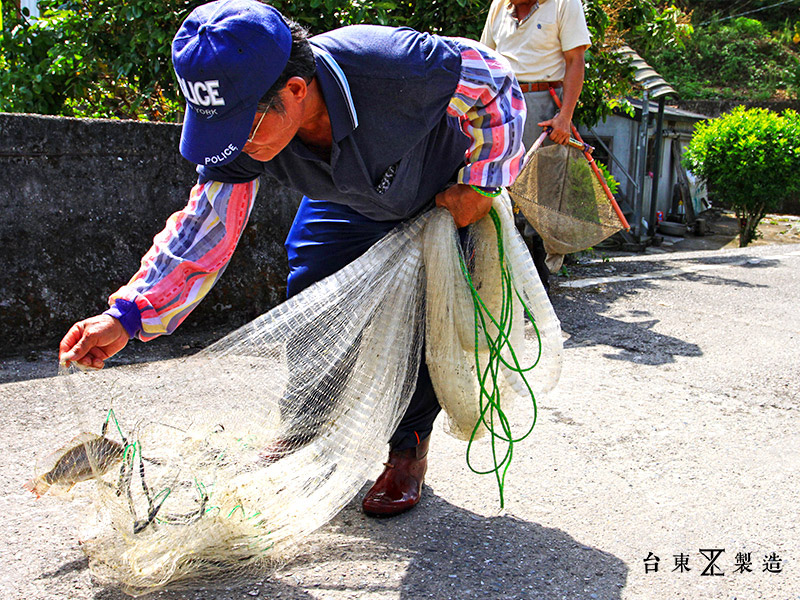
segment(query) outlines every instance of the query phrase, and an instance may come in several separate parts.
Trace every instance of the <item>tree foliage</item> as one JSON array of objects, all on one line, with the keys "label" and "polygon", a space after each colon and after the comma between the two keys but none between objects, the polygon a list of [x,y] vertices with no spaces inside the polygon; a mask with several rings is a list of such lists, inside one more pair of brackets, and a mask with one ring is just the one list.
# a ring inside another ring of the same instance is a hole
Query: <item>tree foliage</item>
[{"label": "tree foliage", "polygon": [[780,114],[763,109],[738,107],[730,113],[698,125],[684,157],[688,168],[706,181],[713,197],[731,205],[740,220],[740,246],[744,247],[756,238],[758,224],[767,212],[776,210],[782,202],[800,191],[800,114],[789,109]]},{"label": "tree foliage", "polygon": [[634,93],[633,70],[616,52],[622,45],[631,45],[638,49],[648,46],[678,48],[692,31],[689,16],[670,2],[659,2],[652,0],[586,0],[584,4],[587,22],[592,38],[592,46],[587,52],[586,77],[575,119],[579,122],[591,125],[607,117],[614,109],[622,109],[632,116],[634,110],[624,98]]},{"label": "tree foliage", "polygon": [[[0,58],[0,111],[73,116],[181,120],[183,105],[170,64],[170,43],[181,22],[203,0],[40,0],[41,17],[34,19],[17,13],[11,2],[4,2],[5,37]],[[685,34],[686,21],[682,12],[671,5],[662,6],[654,0],[585,0],[587,22],[592,35],[592,46],[587,53],[586,82],[575,120],[591,124],[608,115],[613,109],[626,104],[619,99],[632,90],[631,70],[614,51],[628,38],[674,47]],[[479,39],[490,0],[305,0],[301,2],[275,0],[271,3],[286,15],[307,27],[314,34],[350,24],[363,23],[411,27],[421,31]]]},{"label": "tree foliage", "polygon": [[699,24],[744,16],[757,19],[763,23],[769,28],[777,27],[788,19],[797,19],[797,5],[794,1],[760,0],[677,0],[680,7],[685,11],[693,13],[693,21]]},{"label": "tree foliage", "polygon": [[182,104],[178,100],[170,63],[170,47],[176,26],[188,13],[190,5],[183,0],[43,0],[40,4],[40,18],[30,18],[9,8],[5,14],[5,32],[0,60],[0,110],[72,116],[165,119],[180,113]]},{"label": "tree foliage", "polygon": [[[800,56],[773,36],[760,21],[745,16],[723,21],[715,21],[696,31],[683,46],[669,48],[647,47],[640,50],[643,56],[666,78],[670,81],[683,98],[745,98],[755,100],[765,100],[773,98],[797,98],[800,91]],[[791,36],[788,32],[783,37],[789,39],[794,35],[791,28]]]}]

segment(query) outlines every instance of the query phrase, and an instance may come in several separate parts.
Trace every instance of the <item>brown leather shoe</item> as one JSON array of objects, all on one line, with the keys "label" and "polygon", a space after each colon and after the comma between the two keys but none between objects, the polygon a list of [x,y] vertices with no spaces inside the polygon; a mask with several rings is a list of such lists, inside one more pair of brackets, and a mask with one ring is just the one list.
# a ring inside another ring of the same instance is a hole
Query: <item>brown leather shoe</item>
[{"label": "brown leather shoe", "polygon": [[362,502],[362,508],[367,515],[374,516],[394,516],[412,508],[418,503],[421,497],[421,490],[427,467],[427,458],[430,436],[420,442],[417,447],[398,451],[390,450],[389,459],[385,464],[385,469],[367,493]]}]

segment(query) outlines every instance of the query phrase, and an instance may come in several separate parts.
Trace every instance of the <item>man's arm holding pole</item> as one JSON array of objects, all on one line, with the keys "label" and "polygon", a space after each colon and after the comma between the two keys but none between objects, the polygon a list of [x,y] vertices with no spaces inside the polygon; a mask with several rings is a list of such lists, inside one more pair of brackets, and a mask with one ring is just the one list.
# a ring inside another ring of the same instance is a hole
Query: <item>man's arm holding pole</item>
[{"label": "man's arm holding pole", "polygon": [[552,119],[538,123],[541,127],[551,127],[550,139],[555,143],[566,144],[570,138],[572,118],[583,86],[585,69],[584,56],[585,51],[588,46],[580,46],[564,52],[566,66],[563,82],[563,97],[561,109]]}]

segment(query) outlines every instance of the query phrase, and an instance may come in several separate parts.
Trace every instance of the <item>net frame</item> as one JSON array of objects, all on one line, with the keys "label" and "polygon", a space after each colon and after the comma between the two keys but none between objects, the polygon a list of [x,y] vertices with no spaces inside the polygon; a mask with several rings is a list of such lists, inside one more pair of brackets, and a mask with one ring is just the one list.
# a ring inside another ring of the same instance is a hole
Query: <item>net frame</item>
[{"label": "net frame", "polygon": [[620,220],[616,203],[601,181],[595,165],[586,159],[586,145],[579,143],[564,145],[557,144],[543,145],[547,134],[545,130],[527,153],[524,166],[514,183],[508,187],[508,192],[516,205],[531,225],[542,238],[546,253],[563,255],[584,250],[611,236],[626,226]]}]

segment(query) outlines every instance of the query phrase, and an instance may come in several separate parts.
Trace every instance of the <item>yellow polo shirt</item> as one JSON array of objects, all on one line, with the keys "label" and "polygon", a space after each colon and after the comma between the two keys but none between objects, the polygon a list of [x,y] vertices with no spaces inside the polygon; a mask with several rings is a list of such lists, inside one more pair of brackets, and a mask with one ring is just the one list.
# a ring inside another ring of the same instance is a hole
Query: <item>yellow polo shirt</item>
[{"label": "yellow polo shirt", "polygon": [[581,0],[540,0],[538,9],[520,25],[511,15],[511,6],[508,0],[493,0],[491,4],[481,39],[482,43],[497,51],[508,59],[519,82],[562,81],[566,70],[563,52],[591,43]]}]

